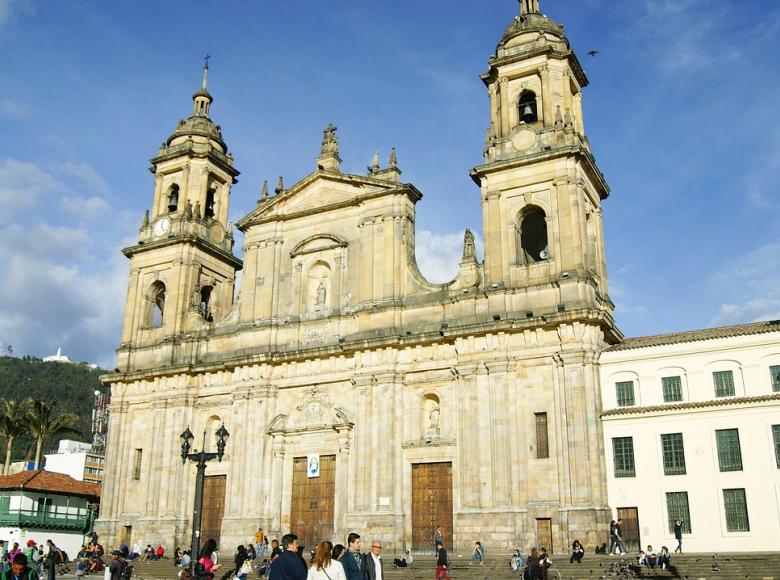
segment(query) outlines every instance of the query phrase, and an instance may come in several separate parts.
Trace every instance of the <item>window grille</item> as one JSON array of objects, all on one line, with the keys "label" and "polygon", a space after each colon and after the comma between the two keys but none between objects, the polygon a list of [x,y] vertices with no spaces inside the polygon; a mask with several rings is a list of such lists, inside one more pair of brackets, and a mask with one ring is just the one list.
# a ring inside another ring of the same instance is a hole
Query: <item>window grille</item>
[{"label": "window grille", "polygon": [[713,378],[715,389],[715,396],[720,397],[735,396],[735,390],[733,376],[733,371],[717,371],[713,373]]},{"label": "window grille", "polygon": [[665,475],[682,475],[686,474],[686,467],[682,432],[681,433],[661,434],[664,471]]},{"label": "window grille", "polygon": [[777,468],[780,468],[780,425],[773,425],[772,428],[774,443],[775,456]]},{"label": "window grille", "polygon": [[672,377],[668,377],[662,378],[663,392],[663,396],[664,402],[677,402],[682,401],[681,377],[677,376]]},{"label": "window grille", "polygon": [[619,407],[628,406],[633,406],[635,403],[633,381],[616,382],[617,403]]},{"label": "window grille", "polygon": [[621,437],[617,438],[612,438],[615,470],[615,477],[635,477],[635,467],[633,443],[632,437]]},{"label": "window grille", "polygon": [[680,520],[682,523],[682,529],[683,533],[690,534],[692,529],[689,510],[688,493],[684,491],[680,492],[666,492],[669,531],[672,535],[674,531],[675,520]]},{"label": "window grille", "polygon": [[749,521],[746,501],[745,488],[738,489],[723,489],[726,523],[728,532],[746,532],[750,531]]},{"label": "window grille", "polygon": [[780,365],[775,366],[771,366],[770,371],[772,386],[772,392],[780,392]]},{"label": "window grille", "polygon": [[732,471],[739,471],[743,470],[738,429],[716,430],[716,438],[719,464],[721,472]]}]

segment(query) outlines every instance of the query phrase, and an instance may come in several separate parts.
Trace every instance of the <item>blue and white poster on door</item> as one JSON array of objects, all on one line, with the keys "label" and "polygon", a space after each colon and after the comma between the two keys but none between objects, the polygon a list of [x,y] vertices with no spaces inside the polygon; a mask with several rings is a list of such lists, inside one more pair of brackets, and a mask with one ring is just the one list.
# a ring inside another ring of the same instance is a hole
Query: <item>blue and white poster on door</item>
[{"label": "blue and white poster on door", "polygon": [[307,455],[307,478],[316,478],[320,476],[320,457],[317,453],[317,455]]}]

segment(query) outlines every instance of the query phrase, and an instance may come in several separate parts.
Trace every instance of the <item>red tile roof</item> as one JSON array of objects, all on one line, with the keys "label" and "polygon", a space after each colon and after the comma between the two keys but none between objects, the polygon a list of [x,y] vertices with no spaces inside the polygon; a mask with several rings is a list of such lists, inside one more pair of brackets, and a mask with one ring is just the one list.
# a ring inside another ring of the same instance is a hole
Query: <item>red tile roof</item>
[{"label": "red tile roof", "polygon": [[661,346],[686,342],[694,342],[747,335],[759,334],[780,331],[780,320],[775,320],[729,326],[650,336],[631,338],[627,338],[622,342],[604,349],[609,352],[632,349]]},{"label": "red tile roof", "polygon": [[6,476],[0,476],[0,490],[24,490],[45,492],[63,495],[99,498],[101,491],[100,485],[92,483],[81,482],[65,474],[37,470],[35,471],[26,471]]}]

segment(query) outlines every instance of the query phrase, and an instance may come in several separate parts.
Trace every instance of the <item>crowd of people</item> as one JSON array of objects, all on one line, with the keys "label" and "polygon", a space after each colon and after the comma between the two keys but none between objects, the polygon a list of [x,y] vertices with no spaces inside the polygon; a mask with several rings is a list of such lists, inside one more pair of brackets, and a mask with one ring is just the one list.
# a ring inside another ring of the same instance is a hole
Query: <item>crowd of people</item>
[{"label": "crowd of people", "polygon": [[71,571],[68,565],[68,557],[66,553],[58,548],[50,538],[45,544],[38,544],[35,540],[29,539],[23,548],[16,541],[9,547],[4,540],[0,540],[0,574],[4,578],[11,576],[18,580],[55,580],[57,573],[67,573]]}]

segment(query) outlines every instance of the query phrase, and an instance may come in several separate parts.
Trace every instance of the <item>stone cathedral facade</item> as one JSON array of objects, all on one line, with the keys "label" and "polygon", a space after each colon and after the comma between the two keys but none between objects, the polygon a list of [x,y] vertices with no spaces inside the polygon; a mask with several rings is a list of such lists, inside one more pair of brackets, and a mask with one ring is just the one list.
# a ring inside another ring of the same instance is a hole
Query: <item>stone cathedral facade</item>
[{"label": "stone cathedral facade", "polygon": [[[236,224],[245,236],[243,261],[235,257],[227,205],[239,172],[211,112],[205,76],[190,118],[182,120],[151,161],[156,187],[136,245],[123,250],[131,262],[127,301],[116,372],[106,377],[112,392],[109,446],[99,528],[106,542],[188,544],[196,468],[181,464],[179,434],[188,426],[197,436],[195,447],[214,448],[213,433],[223,422],[231,435],[224,460],[208,464],[201,536],[217,537],[226,549],[247,541],[260,525],[273,537],[294,530],[308,546],[323,538],[342,542],[351,530],[382,541],[391,549],[430,550],[433,528],[442,526],[448,545],[463,550],[478,538],[495,550],[544,545],[561,552],[577,537],[590,547],[603,542],[609,517],[597,361],[601,349],[620,340],[608,292],[601,205],[610,192],[583,130],[582,93],[588,81],[560,26],[542,14],[537,0],[522,0],[520,14],[508,27],[481,78],[487,88],[489,128],[482,163],[470,171],[482,204],[483,261],[477,260],[472,232],[466,231],[459,275],[448,284],[431,284],[420,274],[415,259],[415,206],[423,194],[403,180],[394,151],[386,168],[375,159],[366,176],[341,172],[336,127],[327,127],[313,173],[287,188],[280,182],[271,196],[266,189],[255,210]],[[236,273],[243,268],[240,290],[235,293]],[[308,471],[313,458],[320,469]]]}]

